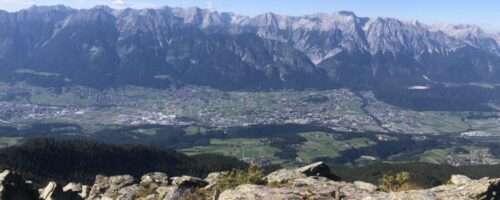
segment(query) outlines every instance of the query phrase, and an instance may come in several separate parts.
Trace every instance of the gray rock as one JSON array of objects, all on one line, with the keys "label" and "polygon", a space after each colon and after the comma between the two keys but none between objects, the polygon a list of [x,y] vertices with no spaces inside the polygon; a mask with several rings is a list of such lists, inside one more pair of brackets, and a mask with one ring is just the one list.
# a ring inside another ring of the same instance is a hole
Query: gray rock
[{"label": "gray rock", "polygon": [[49,182],[47,186],[43,189],[41,193],[40,198],[46,200],[53,200],[52,196],[54,193],[57,187],[57,184],[54,182]]},{"label": "gray rock", "polygon": [[63,192],[71,192],[78,193],[78,195],[84,199],[87,198],[90,192],[90,187],[87,185],[83,185],[79,183],[68,183],[67,185],[63,187]]},{"label": "gray rock", "polygon": [[286,183],[292,180],[302,178],[308,177],[306,175],[295,170],[285,169],[280,169],[280,170],[273,172],[264,177],[264,179],[267,183],[272,184],[281,184]]},{"label": "gray rock", "polygon": [[164,173],[156,172],[154,173],[150,173],[143,176],[142,175],[141,181],[137,189],[137,191],[135,191],[136,197],[143,200],[149,200],[164,199],[164,198],[171,190],[169,186],[168,188],[169,182],[168,176]]},{"label": "gray rock", "polygon": [[272,199],[277,200],[302,200],[304,199],[301,194],[301,190],[297,188],[275,188],[264,186],[256,185],[252,185],[246,184],[248,185],[241,185],[234,189],[224,191],[219,195],[219,200],[262,200]]},{"label": "gray rock", "polygon": [[190,193],[191,193],[191,191],[190,189],[176,186],[174,186],[166,188],[165,195],[162,199],[165,200],[178,200],[184,197]]},{"label": "gray rock", "polygon": [[72,183],[68,183],[67,185],[63,187],[63,191],[66,192],[66,191],[81,192],[82,190],[82,184],[78,183],[70,182]]},{"label": "gray rock", "polygon": [[481,180],[459,181],[457,180],[455,185],[444,185],[440,186],[430,189],[430,191],[434,192],[439,199],[446,200],[462,199],[466,200],[473,199],[500,199],[500,193],[497,191],[500,191],[500,179],[479,179]]},{"label": "gray rock", "polygon": [[133,185],[134,181],[133,177],[128,175],[107,177],[106,176],[98,175],[87,199],[88,200],[114,199],[119,200],[132,199],[135,194],[135,191],[138,185]]},{"label": "gray rock", "polygon": [[85,199],[89,196],[91,189],[91,187],[87,185],[82,185],[82,191],[78,194],[84,199]]},{"label": "gray rock", "polygon": [[173,177],[172,180],[172,184],[176,186],[182,187],[186,187],[199,188],[204,187],[208,185],[208,182],[202,179],[194,177],[188,176],[183,176],[179,177]]},{"label": "gray rock", "polygon": [[155,172],[153,173],[149,173],[145,175],[142,176],[140,184],[143,185],[149,185],[153,184],[159,186],[165,186],[169,184],[169,180],[167,174],[159,172]]},{"label": "gray rock", "polygon": [[79,196],[84,199],[88,197],[90,191],[90,187],[86,185],[83,185],[79,183],[75,183],[71,182],[72,183],[69,183],[65,186],[63,188],[63,192],[71,192],[78,193]]},{"label": "gray rock", "polygon": [[374,192],[378,190],[378,187],[375,185],[370,183],[359,181],[355,181],[354,184],[357,188],[368,191],[369,192]]},{"label": "gray rock", "polygon": [[420,190],[422,191],[412,191],[404,192],[394,193],[397,199],[406,200],[437,200],[437,198],[435,194],[429,191],[425,190]]},{"label": "gray rock", "polygon": [[327,164],[323,162],[318,162],[296,169],[296,171],[306,175],[307,176],[320,176],[327,177],[331,175],[331,174],[330,170]]},{"label": "gray rock", "polygon": [[76,192],[70,190],[64,191],[64,189],[58,184],[54,182],[49,182],[45,188],[42,191],[40,195],[40,199],[47,200],[82,200],[83,198]]},{"label": "gray rock", "polygon": [[318,163],[311,164],[294,170],[290,169],[281,169],[277,171],[271,173],[265,177],[264,176],[264,180],[268,183],[276,183],[281,184],[289,182],[291,180],[308,177],[309,176],[321,176],[325,177],[332,178],[335,176],[331,174],[329,167],[323,162],[316,162]]},{"label": "gray rock", "polygon": [[458,185],[469,183],[471,181],[472,181],[469,177],[462,175],[452,175],[450,180],[451,184]]}]

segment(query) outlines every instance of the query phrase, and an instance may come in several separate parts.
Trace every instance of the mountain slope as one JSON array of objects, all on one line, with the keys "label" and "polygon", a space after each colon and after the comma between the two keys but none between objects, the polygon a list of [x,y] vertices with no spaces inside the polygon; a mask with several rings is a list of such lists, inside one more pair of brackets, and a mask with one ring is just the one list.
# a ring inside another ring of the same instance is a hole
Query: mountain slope
[{"label": "mountain slope", "polygon": [[103,6],[87,9],[77,10],[61,6],[47,7],[34,7],[14,13],[0,12],[0,26],[7,27],[0,30],[0,81],[26,81],[50,86],[72,84],[96,87],[109,87],[130,84],[151,87],[165,87],[188,84],[205,85],[228,90],[242,89],[305,88],[331,88],[341,83],[348,86],[365,87],[375,87],[389,84],[401,86],[442,82],[500,82],[500,49],[497,36],[485,33],[479,27],[464,25],[426,25],[415,21],[407,22],[389,18],[364,18],[345,11],[328,14],[320,14],[292,17],[268,13],[251,18],[230,13],[222,13],[196,8],[186,8],[132,9],[116,10]]},{"label": "mountain slope", "polygon": [[30,139],[24,144],[17,146],[5,148],[0,150],[0,167],[22,173],[27,177],[38,183],[44,182],[48,179],[56,180],[60,182],[79,181],[77,182],[91,183],[97,174],[111,175],[115,175],[127,173],[135,177],[139,177],[145,173],[156,171],[166,172],[173,176],[186,174],[200,176],[205,176],[213,170],[218,171],[230,170],[234,168],[241,169],[247,168],[248,164],[231,157],[219,155],[202,155],[190,157],[178,152],[171,150],[163,150],[137,145],[114,145],[88,141],[79,141],[44,139]]}]

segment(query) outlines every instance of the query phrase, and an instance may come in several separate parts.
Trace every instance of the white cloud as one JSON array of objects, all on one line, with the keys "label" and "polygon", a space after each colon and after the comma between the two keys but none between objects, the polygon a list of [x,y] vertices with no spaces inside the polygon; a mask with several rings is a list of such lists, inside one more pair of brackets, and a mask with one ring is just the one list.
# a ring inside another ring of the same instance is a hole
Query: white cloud
[{"label": "white cloud", "polygon": [[113,0],[113,1],[110,6],[116,8],[122,8],[131,7],[131,5],[130,5],[123,0]]},{"label": "white cloud", "polygon": [[160,5],[152,3],[143,3],[137,2],[131,3],[130,1],[126,0],[113,0],[109,5],[110,7],[120,9],[129,8],[127,7],[139,9],[148,8],[157,8],[161,7]]},{"label": "white cloud", "polygon": [[213,2],[211,1],[207,1],[206,3],[206,7],[205,8],[212,11],[215,10],[215,7]]}]

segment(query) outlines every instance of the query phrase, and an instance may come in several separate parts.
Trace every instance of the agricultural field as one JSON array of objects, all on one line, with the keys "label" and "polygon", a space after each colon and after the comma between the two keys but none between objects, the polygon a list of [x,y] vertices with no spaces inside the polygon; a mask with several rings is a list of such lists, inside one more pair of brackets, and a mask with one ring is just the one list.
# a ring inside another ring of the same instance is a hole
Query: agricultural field
[{"label": "agricultural field", "polygon": [[0,137],[0,148],[3,148],[19,144],[20,142],[23,138],[21,137]]},{"label": "agricultural field", "polygon": [[423,162],[438,164],[444,163],[455,166],[465,163],[486,164],[498,164],[500,160],[496,158],[490,154],[488,148],[481,147],[467,146],[461,146],[459,147],[454,147],[442,149],[435,149],[426,151],[421,155],[419,157],[418,161]]},{"label": "agricultural field", "polygon": [[258,159],[262,157],[273,157],[274,153],[278,152],[277,148],[269,146],[269,142],[264,139],[233,138],[231,139],[223,139],[225,140],[218,139],[214,139],[210,140],[210,145],[206,146],[199,146],[191,148],[185,149],[180,150],[189,155],[204,153],[209,153],[220,154],[224,155],[231,156],[242,159],[247,158],[251,158]]},{"label": "agricultural field", "polygon": [[312,162],[314,158],[325,157],[336,157],[340,155],[342,151],[351,148],[355,148],[373,145],[376,143],[367,138],[354,138],[350,140],[341,141],[336,139],[333,134],[321,132],[308,132],[304,133],[300,133],[298,134],[308,140],[302,144],[298,148],[298,157],[302,159],[305,162]]}]

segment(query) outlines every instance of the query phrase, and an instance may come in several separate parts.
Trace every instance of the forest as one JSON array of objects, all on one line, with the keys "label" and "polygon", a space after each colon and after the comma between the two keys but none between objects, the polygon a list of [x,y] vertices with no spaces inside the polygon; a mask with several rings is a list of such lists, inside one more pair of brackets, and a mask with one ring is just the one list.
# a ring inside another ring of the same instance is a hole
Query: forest
[{"label": "forest", "polygon": [[247,169],[249,165],[234,158],[218,155],[199,155],[191,157],[175,151],[137,145],[116,145],[97,142],[77,140],[60,140],[44,138],[45,139],[31,139],[21,145],[5,148],[0,150],[0,169],[8,169],[19,172],[24,175],[26,179],[32,180],[36,183],[43,183],[50,180],[55,180],[59,182],[79,182],[88,184],[92,183],[97,174],[108,175],[117,175],[128,174],[138,178],[147,173],[154,172],[166,172],[169,176],[190,175],[200,177],[205,177],[208,173],[216,171],[225,171],[233,169]]}]

